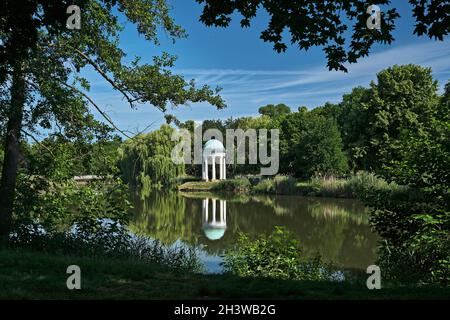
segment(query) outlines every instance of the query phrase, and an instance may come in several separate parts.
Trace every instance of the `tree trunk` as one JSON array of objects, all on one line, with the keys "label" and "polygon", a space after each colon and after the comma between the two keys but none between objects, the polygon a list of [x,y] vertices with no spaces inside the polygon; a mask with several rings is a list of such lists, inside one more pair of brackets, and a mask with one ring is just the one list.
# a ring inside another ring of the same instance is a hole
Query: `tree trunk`
[{"label": "tree trunk", "polygon": [[26,96],[24,65],[24,60],[16,62],[14,66],[13,71],[11,90],[11,101],[9,106],[7,128],[4,147],[4,159],[0,187],[0,241],[5,243],[8,239],[11,228],[12,216],[15,194],[15,189],[19,162],[20,154],[20,137],[24,107]]}]

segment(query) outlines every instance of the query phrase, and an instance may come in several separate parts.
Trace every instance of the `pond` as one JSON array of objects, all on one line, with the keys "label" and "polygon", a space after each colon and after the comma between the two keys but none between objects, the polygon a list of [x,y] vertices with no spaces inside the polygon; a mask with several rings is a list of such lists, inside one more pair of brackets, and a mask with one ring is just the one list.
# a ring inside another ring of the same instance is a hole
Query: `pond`
[{"label": "pond", "polygon": [[306,254],[320,254],[324,261],[332,263],[340,268],[364,270],[376,261],[376,248],[377,236],[372,232],[368,223],[368,215],[365,208],[360,202],[350,199],[318,198],[294,196],[270,195],[227,195],[227,196],[203,193],[155,192],[145,196],[136,192],[132,197],[134,207],[132,220],[129,227],[133,233],[158,239],[167,245],[189,244],[200,247],[200,257],[209,272],[220,272],[221,255],[236,242],[240,232],[244,232],[252,236],[272,232],[275,226],[284,226],[298,237]]}]

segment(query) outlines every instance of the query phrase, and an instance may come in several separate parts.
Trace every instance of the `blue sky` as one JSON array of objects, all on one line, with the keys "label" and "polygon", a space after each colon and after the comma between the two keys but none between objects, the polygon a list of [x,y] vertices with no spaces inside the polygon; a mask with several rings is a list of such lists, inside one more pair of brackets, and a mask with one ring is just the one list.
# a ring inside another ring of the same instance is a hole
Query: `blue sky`
[{"label": "blue sky", "polygon": [[[302,105],[312,108],[328,102],[339,102],[343,94],[350,92],[352,88],[359,85],[366,86],[375,78],[377,72],[392,65],[413,63],[432,68],[441,88],[450,77],[450,40],[440,42],[412,35],[414,22],[407,1],[394,1],[401,15],[394,33],[396,40],[393,45],[378,45],[373,48],[369,57],[349,66],[349,73],[328,71],[323,53],[320,48],[314,48],[306,52],[300,51],[295,47],[289,47],[286,53],[279,54],[272,50],[272,45],[259,39],[259,35],[267,23],[267,17],[263,12],[252,23],[251,27],[246,29],[239,28],[239,19],[234,19],[230,27],[225,29],[205,26],[198,21],[202,8],[193,0],[169,0],[173,7],[172,15],[177,23],[187,30],[189,35],[187,39],[178,39],[174,45],[163,33],[160,48],[147,42],[134,31],[134,26],[127,23],[121,46],[131,59],[135,55],[143,57],[144,61],[150,61],[151,57],[165,51],[178,56],[174,71],[189,79],[194,78],[199,85],[206,84],[223,87],[221,94],[226,101],[228,108],[219,111],[207,104],[192,104],[169,111],[181,120],[202,120],[256,115],[259,107],[271,103],[284,103],[290,106],[293,110]],[[158,128],[164,121],[162,113],[149,105],[140,106],[138,110],[133,110],[121,99],[120,95],[99,78],[91,77],[92,81],[91,95],[121,129],[136,132],[141,130],[153,123],[152,129]]]}]

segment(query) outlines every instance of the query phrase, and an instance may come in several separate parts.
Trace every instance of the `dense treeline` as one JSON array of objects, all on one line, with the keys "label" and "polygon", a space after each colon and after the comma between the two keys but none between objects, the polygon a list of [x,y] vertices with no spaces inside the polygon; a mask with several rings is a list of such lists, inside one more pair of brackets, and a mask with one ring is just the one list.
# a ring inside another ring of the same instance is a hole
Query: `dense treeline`
[{"label": "dense treeline", "polygon": [[[414,65],[392,66],[377,74],[377,80],[371,83],[369,88],[357,87],[343,97],[342,102],[335,104],[327,103],[323,106],[309,110],[302,106],[293,112],[284,104],[263,106],[259,109],[261,116],[221,120],[207,120],[203,122],[203,130],[214,128],[220,130],[226,140],[225,129],[280,129],[280,173],[305,178],[317,175],[341,175],[362,170],[381,173],[392,164],[402,160],[413,138],[426,136],[432,128],[436,120],[444,120],[446,111],[442,102],[444,98],[439,96],[437,80],[433,79],[432,70]],[[238,166],[234,165],[228,168],[231,174],[247,174],[259,172],[259,166],[246,164]],[[199,175],[199,167],[190,166],[186,169],[189,174]],[[193,121],[188,121],[179,125],[192,131],[194,126]],[[444,96],[448,94],[448,87]]]},{"label": "dense treeline", "polygon": [[[437,121],[446,121],[448,106],[443,102],[447,99],[450,85],[446,86],[445,95],[439,96],[437,81],[433,79],[431,70],[413,65],[391,67],[380,72],[368,88],[358,87],[343,96],[342,102],[335,104],[328,103],[310,110],[303,106],[294,111],[284,104],[263,106],[259,110],[260,116],[235,118],[224,120],[207,120],[203,122],[203,131],[213,128],[221,131],[226,144],[226,129],[280,129],[280,173],[302,178],[317,176],[341,176],[362,170],[375,172],[384,176],[389,173],[388,168],[404,158],[414,139],[422,139],[428,135]],[[91,143],[78,140],[68,141],[57,137],[49,138],[31,147],[24,143],[25,155],[24,165],[31,171],[47,175],[54,172],[65,177],[84,174],[117,174],[119,169],[122,178],[135,185],[150,184],[171,185],[181,173],[200,176],[200,165],[174,165],[169,156],[176,142],[171,141],[172,127],[165,125],[159,129],[127,140],[121,146],[119,153],[115,152],[121,141],[116,139],[109,142]],[[248,159],[246,165],[228,164],[229,176],[239,174],[258,174],[260,165],[248,164]],[[194,131],[194,121],[187,121],[177,126]]]},{"label": "dense treeline", "polygon": [[[25,176],[38,176],[56,182],[71,179],[75,176],[82,175],[113,176],[118,174],[117,159],[117,151],[123,140],[117,136],[108,135],[102,139],[68,139],[60,135],[52,135],[39,142],[30,143],[26,141],[21,142],[21,153],[19,174]],[[0,150],[0,163],[4,157]]]}]

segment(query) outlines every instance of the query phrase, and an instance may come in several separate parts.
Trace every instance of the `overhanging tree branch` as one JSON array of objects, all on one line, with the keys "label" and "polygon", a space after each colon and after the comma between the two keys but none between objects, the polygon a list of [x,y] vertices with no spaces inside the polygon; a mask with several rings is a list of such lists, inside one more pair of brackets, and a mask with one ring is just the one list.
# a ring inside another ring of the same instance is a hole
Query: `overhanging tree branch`
[{"label": "overhanging tree branch", "polygon": [[45,149],[50,153],[50,155],[54,157],[54,155],[50,149],[48,147],[43,144],[38,140],[31,134],[23,129],[21,129],[21,132],[32,139],[34,142],[41,146]]},{"label": "overhanging tree branch", "polygon": [[126,91],[124,90],[113,80],[98,66],[98,64],[93,61],[90,57],[80,50],[76,48],[72,47],[71,48],[85,60],[107,81],[117,90],[122,93],[122,94],[128,102],[133,109],[134,107],[133,102],[137,101],[135,100],[137,99],[132,99]]},{"label": "overhanging tree branch", "polygon": [[76,92],[80,94],[90,102],[94,107],[107,121],[113,128],[122,134],[126,137],[130,139],[134,138],[130,136],[122,130],[117,126],[115,124],[107,114],[101,110],[101,109],[93,100],[93,99],[83,92],[75,87],[62,81],[58,79],[56,79],[58,82]]}]

